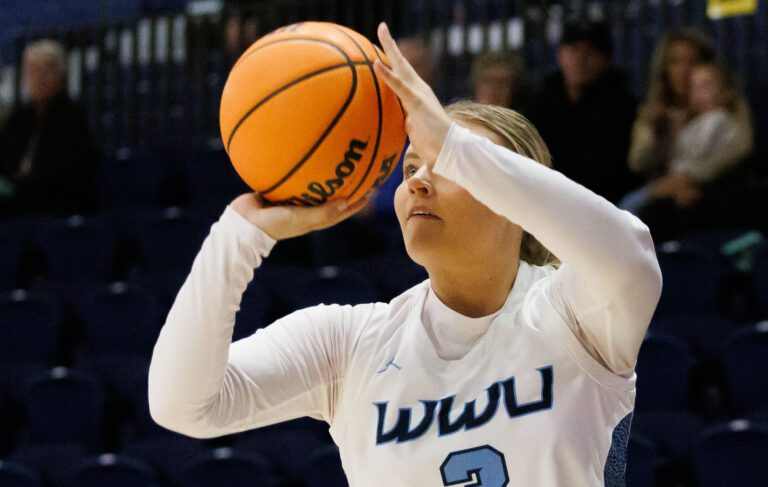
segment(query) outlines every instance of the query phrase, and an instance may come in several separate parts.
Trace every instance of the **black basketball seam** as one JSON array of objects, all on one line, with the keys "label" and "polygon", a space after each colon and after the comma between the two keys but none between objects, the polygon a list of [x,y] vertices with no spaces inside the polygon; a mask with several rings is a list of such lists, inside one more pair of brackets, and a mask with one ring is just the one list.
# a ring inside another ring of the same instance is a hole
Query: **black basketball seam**
[{"label": "black basketball seam", "polygon": [[331,46],[340,51],[344,54],[343,50],[331,42],[320,39],[308,37],[291,37],[293,38],[281,39],[277,39],[266,43],[251,51],[246,51],[246,53],[238,59],[231,69],[234,69],[240,62],[244,60],[252,54],[268,46],[284,42],[301,41],[306,41],[323,43]]},{"label": "black basketball seam", "polygon": [[352,85],[347,99],[335,117],[311,148],[293,168],[278,181],[270,187],[260,192],[263,195],[269,194],[291,177],[297,170],[301,168],[317,149],[342,117],[355,95],[358,81],[357,70],[356,65],[342,49],[334,44],[326,41],[318,41],[329,45],[340,51],[347,61],[347,65],[352,67],[352,75],[353,73]]},{"label": "black basketball seam", "polygon": [[[357,185],[350,194],[349,197],[353,197],[365,181],[374,165],[380,145],[381,136],[383,121],[383,110],[380,87],[371,62],[368,66],[373,78],[377,96],[378,116],[378,124],[376,140],[371,160],[362,177],[359,181]],[[362,47],[358,44],[354,38],[345,31],[337,27],[333,27],[342,33],[350,39],[355,45],[363,56],[364,59],[368,62],[370,61]]]},{"label": "black basketball seam", "polygon": [[307,79],[320,74],[340,68],[366,64],[365,62],[352,62],[350,61],[326,67],[304,75],[278,88],[260,100],[245,113],[233,128],[227,141],[226,148],[227,153],[229,154],[229,149],[235,134],[239,128],[252,113],[262,105],[283,91]]},{"label": "black basketball seam", "polygon": [[[340,52],[346,60],[345,64],[333,65],[336,67],[349,66],[352,61],[341,48],[330,42],[320,39],[313,38],[295,37],[296,38],[282,39],[278,39],[267,43],[248,53],[245,57],[241,57],[235,64],[232,69],[233,70],[242,60],[265,47],[283,42],[302,41],[316,42],[328,45]],[[235,132],[244,121],[257,107],[253,107],[240,119],[231,132],[226,145],[226,150],[229,154],[229,147]],[[275,95],[277,91],[281,91],[291,85],[289,84],[280,88],[271,94],[266,97],[268,98]],[[306,77],[312,75],[311,74],[299,79],[298,80],[304,80]],[[327,67],[319,71],[321,72],[329,68]],[[292,80],[296,82],[297,80]]]}]

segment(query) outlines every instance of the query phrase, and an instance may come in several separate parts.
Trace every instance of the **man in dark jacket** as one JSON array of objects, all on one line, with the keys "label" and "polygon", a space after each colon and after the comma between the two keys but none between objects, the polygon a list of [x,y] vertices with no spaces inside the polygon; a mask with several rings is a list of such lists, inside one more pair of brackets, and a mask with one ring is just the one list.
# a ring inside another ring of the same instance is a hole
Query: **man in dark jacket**
[{"label": "man in dark jacket", "polygon": [[611,65],[612,45],[609,31],[606,25],[599,23],[566,23],[557,52],[559,71],[545,80],[535,98],[530,115],[531,120],[540,131],[552,154],[554,168],[598,194],[615,203],[620,197],[637,184],[627,167],[627,157],[631,128],[635,115],[636,103],[629,90],[624,73]]},{"label": "man in dark jacket", "polygon": [[96,153],[87,129],[84,113],[66,94],[66,57],[63,48],[55,41],[43,40],[29,45],[25,50],[23,58],[23,73],[29,101],[14,108],[0,131],[0,203],[10,215],[41,213],[62,215],[91,210],[94,204],[93,187]]}]

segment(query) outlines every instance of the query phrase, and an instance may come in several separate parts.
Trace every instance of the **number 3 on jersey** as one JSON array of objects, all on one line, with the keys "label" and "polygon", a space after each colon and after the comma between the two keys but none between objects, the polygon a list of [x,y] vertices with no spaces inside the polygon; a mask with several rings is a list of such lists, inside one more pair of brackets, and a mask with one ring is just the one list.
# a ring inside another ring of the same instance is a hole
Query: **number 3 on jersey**
[{"label": "number 3 on jersey", "polygon": [[440,467],[444,486],[451,486],[468,482],[474,479],[472,474],[476,474],[476,482],[470,485],[478,487],[504,487],[508,485],[509,478],[503,454],[489,445],[482,446],[450,453]]}]

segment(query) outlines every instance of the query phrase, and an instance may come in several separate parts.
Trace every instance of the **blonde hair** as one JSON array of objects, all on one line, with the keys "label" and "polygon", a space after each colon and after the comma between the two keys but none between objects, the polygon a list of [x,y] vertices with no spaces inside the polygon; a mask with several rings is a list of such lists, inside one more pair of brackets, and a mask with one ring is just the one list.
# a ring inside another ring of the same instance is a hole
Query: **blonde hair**
[{"label": "blonde hair", "polygon": [[[473,101],[463,100],[447,105],[446,110],[449,115],[460,120],[479,124],[497,134],[504,142],[506,147],[547,167],[552,167],[551,155],[538,131],[529,120],[519,113],[511,109],[498,106],[481,104]],[[547,249],[531,234],[524,230],[520,250],[520,259],[530,264],[539,266],[550,265],[558,269],[561,263],[558,258]]]}]

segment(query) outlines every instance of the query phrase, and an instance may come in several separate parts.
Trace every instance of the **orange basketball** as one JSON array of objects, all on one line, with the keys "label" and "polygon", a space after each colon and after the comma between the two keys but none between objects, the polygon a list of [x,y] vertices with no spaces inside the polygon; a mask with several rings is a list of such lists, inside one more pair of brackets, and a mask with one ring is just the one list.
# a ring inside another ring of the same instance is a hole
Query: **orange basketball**
[{"label": "orange basketball", "polygon": [[379,59],[388,64],[383,52],[360,34],[343,26],[322,22],[302,22],[281,28],[261,38],[246,50],[231,70],[223,91],[220,110],[220,125],[223,143],[238,174],[255,191],[274,203],[310,206],[345,197],[355,201],[383,183],[395,168],[405,144],[404,113],[395,93],[374,74],[373,61]]}]

